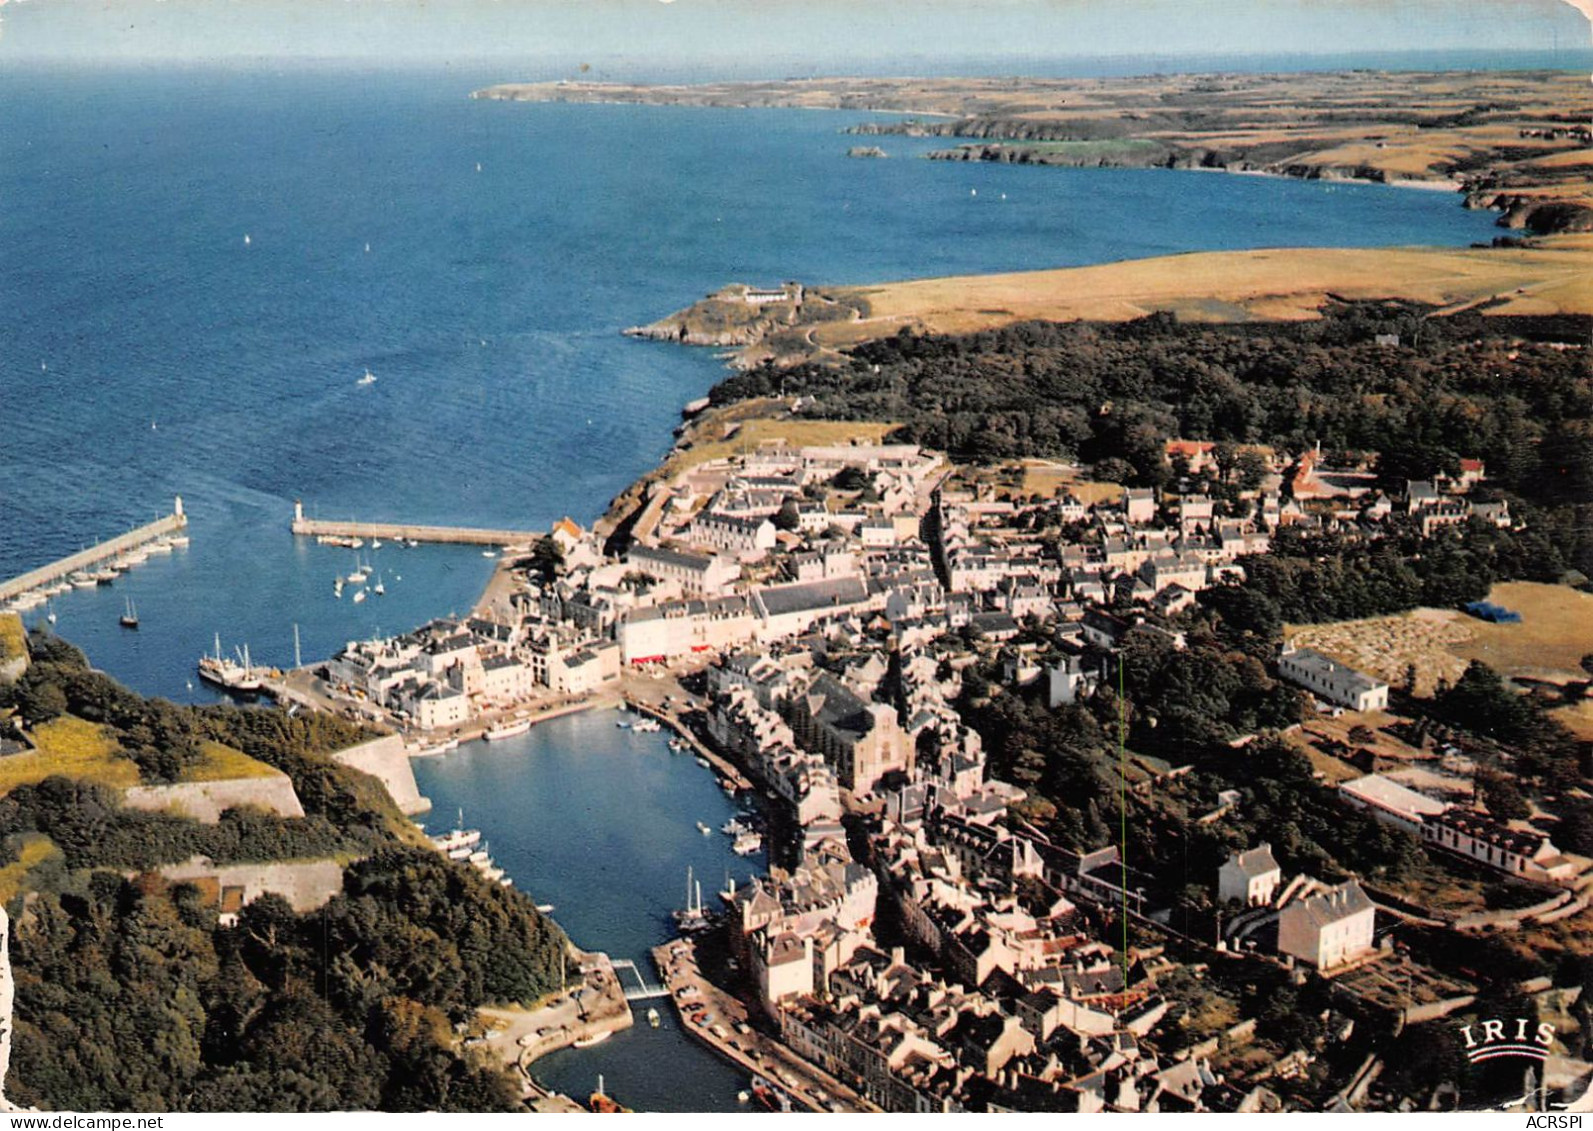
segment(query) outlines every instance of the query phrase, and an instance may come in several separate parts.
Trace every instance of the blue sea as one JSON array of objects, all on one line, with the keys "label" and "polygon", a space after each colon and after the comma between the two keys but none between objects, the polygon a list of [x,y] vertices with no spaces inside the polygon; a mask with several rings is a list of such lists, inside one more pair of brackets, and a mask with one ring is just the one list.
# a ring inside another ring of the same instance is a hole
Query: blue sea
[{"label": "blue sea", "polygon": [[[470,547],[366,550],[388,593],[357,605],[333,595],[332,578],[353,568],[355,554],[294,539],[286,529],[296,499],[313,515],[538,528],[567,513],[584,523],[667,451],[680,409],[723,375],[711,353],[621,337],[623,327],[659,318],[729,281],[851,284],[936,275],[1072,265],[1195,250],[1291,245],[1467,244],[1492,237],[1491,220],[1444,194],[1176,172],[1058,170],[915,160],[934,143],[887,137],[888,161],[848,160],[843,128],[869,116],[836,112],[537,105],[469,100],[471,89],[515,76],[492,70],[9,68],[0,77],[0,576],[11,576],[152,518],[183,496],[193,543],[102,588],[58,597],[56,630],[133,689],[189,702],[208,698],[192,667],[215,638],[277,664],[320,659],[350,639],[402,630],[474,603],[494,564]],[[554,903],[580,944],[637,959],[666,936],[675,885],[700,853],[690,821],[721,822],[728,809],[708,775],[658,742],[616,738],[610,723],[588,719],[547,724],[504,748],[469,747],[419,769],[445,823],[462,806],[521,886]],[[545,1062],[549,1080],[583,1096],[597,1070],[640,1107],[733,1108],[735,1075],[676,1032],[667,1026]],[[129,597],[141,613],[137,632],[116,624]]]}]

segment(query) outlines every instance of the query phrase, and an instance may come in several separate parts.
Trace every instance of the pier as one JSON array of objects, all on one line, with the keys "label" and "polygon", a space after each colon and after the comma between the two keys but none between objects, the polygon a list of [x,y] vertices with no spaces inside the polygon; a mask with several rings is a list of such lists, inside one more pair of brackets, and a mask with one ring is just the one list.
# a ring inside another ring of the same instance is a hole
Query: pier
[{"label": "pier", "polygon": [[172,513],[145,525],[0,583],[0,602],[7,601],[29,591],[65,578],[69,575],[179,531],[188,524],[181,499],[178,495]]},{"label": "pier", "polygon": [[404,523],[316,519],[304,517],[302,502],[296,502],[291,529],[294,535],[399,540],[422,542],[499,546],[532,545],[545,536],[545,532],[534,531],[423,525]]}]

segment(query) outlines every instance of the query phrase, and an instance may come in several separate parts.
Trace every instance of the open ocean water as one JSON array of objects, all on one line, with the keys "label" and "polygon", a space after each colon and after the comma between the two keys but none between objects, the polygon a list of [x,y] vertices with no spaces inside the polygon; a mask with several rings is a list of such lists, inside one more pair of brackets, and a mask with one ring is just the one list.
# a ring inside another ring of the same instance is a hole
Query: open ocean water
[{"label": "open ocean water", "polygon": [[[470,89],[509,77],[498,70],[99,70],[11,67],[0,83],[0,578],[44,563],[186,502],[192,545],[101,588],[56,599],[57,630],[133,689],[181,700],[207,700],[192,666],[216,635],[267,663],[291,663],[295,624],[308,662],[356,637],[398,631],[474,603],[493,564],[471,547],[367,550],[388,591],[357,606],[331,592],[354,554],[293,539],[286,530],[295,498],[318,516],[541,528],[566,512],[584,523],[667,450],[681,404],[704,393],[723,371],[711,353],[621,338],[621,328],[663,316],[728,281],[842,283],[1092,263],[1190,250],[1289,245],[1465,244],[1492,237],[1491,215],[1465,212],[1450,194],[1163,171],[1079,171],[913,160],[936,143],[884,137],[891,160],[851,161],[842,128],[869,115],[833,112],[537,105],[468,100]],[[686,865],[701,856],[716,889],[725,845],[697,843],[693,820],[717,826],[730,810],[708,775],[656,743],[587,717],[546,724],[503,748],[471,747],[419,768],[443,825],[461,805],[520,885],[553,903],[579,943],[637,959],[664,937]],[[584,1096],[598,1070],[633,1105],[698,1110],[734,1107],[735,1074],[675,1031],[672,1017],[658,1033],[643,1031],[546,1061],[548,1079]],[[136,633],[116,625],[127,596],[144,622]]]}]

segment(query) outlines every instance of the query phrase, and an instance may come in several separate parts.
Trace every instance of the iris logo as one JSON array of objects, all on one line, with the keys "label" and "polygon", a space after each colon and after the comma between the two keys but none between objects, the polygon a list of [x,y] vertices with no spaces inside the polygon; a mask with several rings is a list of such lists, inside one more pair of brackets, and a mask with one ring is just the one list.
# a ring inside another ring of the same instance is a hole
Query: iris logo
[{"label": "iris logo", "polygon": [[1497,1018],[1459,1027],[1465,1043],[1465,1054],[1469,1062],[1476,1063],[1502,1057],[1524,1057],[1545,1061],[1555,1037],[1555,1027],[1549,1022],[1533,1024],[1528,1018],[1518,1018],[1508,1022]]}]

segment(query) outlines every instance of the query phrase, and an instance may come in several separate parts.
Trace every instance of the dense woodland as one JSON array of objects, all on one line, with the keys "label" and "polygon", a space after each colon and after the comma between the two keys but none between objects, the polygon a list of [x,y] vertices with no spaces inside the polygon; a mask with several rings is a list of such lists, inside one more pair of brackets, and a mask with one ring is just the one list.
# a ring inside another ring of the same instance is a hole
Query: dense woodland
[{"label": "dense woodland", "polygon": [[[15,1035],[8,1096],[48,1110],[517,1110],[520,1102],[508,1076],[459,1043],[479,1004],[533,1001],[561,984],[564,937],[526,898],[397,835],[402,821],[374,780],[332,762],[327,753],[364,736],[358,728],[331,717],[229,707],[191,708],[144,700],[85,667],[80,654],[59,642],[37,639],[37,662],[22,685],[5,691],[12,706],[57,708],[104,724],[132,751],[148,727],[150,749],[220,740],[288,773],[307,811],[303,821],[232,809],[213,827],[166,815],[123,811],[112,790],[55,777],[0,798],[0,851],[12,860],[23,837],[43,833],[62,851],[55,864],[31,875],[35,892],[13,904],[12,960],[16,980]],[[343,892],[319,911],[299,915],[279,896],[267,895],[246,906],[234,927],[218,927],[216,908],[193,883],[170,884],[144,870],[197,853],[228,860],[267,860],[335,854],[348,859]]]}]

